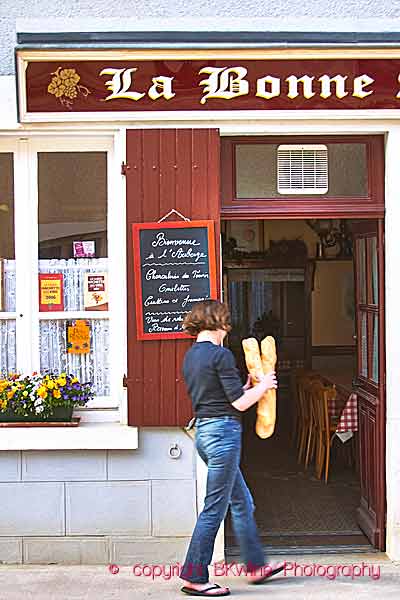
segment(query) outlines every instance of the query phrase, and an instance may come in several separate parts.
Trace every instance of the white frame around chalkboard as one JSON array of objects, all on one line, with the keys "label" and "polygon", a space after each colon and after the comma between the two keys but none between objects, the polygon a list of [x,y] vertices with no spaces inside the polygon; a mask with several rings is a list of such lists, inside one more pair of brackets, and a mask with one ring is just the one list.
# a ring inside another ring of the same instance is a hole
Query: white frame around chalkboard
[{"label": "white frame around chalkboard", "polygon": [[136,223],[132,224],[133,255],[134,259],[135,301],[137,336],[137,340],[187,339],[191,337],[184,332],[178,332],[148,333],[144,331],[143,304],[141,273],[140,232],[143,230],[153,229],[158,230],[168,229],[207,228],[208,246],[209,276],[210,286],[210,298],[217,298],[217,279],[216,262],[214,221],[210,220],[195,220],[197,221],[179,222],[172,221],[166,222]]}]

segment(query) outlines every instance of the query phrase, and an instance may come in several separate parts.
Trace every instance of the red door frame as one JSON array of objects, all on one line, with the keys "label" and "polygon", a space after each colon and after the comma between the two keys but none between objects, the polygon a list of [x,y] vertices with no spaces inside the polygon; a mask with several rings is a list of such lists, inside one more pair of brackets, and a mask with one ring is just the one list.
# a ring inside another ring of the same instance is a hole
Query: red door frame
[{"label": "red door frame", "polygon": [[[274,137],[270,136],[221,138],[221,194],[222,198],[221,219],[230,220],[255,219],[281,220],[323,218],[330,219],[334,218],[363,220],[378,219],[378,243],[382,250],[378,256],[379,263],[378,267],[381,274],[379,293],[380,312],[379,331],[380,381],[378,393],[378,400],[381,409],[378,413],[378,418],[375,425],[377,460],[383,461],[384,469],[377,469],[377,478],[373,477],[373,483],[376,487],[377,506],[377,517],[374,524],[371,519],[361,518],[368,513],[360,505],[359,520],[374,546],[381,550],[385,549],[386,490],[384,453],[386,436],[385,427],[386,403],[385,388],[384,287],[384,247],[383,224],[385,207],[384,202],[384,139],[382,135],[370,136],[320,136],[294,136]],[[367,154],[368,192],[365,197],[355,198],[330,198],[323,202],[317,197],[304,197],[295,200],[291,197],[285,198],[265,198],[237,199],[235,192],[235,168],[234,157],[236,144],[272,143],[303,144],[308,143],[324,143],[357,142],[366,144]]]},{"label": "red door frame", "polygon": [[[357,376],[355,382],[355,387],[359,401],[359,423],[361,502],[358,511],[358,521],[375,547],[381,550],[385,550],[386,516],[385,438],[385,423],[386,419],[385,400],[386,389],[385,374],[385,326],[384,303],[385,297],[384,274],[384,220],[357,222],[353,227],[353,234],[355,241],[355,274],[357,341]],[[372,272],[372,246],[369,242],[371,238],[376,238],[377,279],[378,291],[377,303],[373,301],[373,295],[371,278],[366,277],[366,294],[363,302],[360,285],[357,244],[365,239],[365,271],[366,275]],[[375,315],[377,319],[378,331],[378,384],[374,383],[371,376],[373,361],[373,330],[371,326]],[[366,314],[367,352],[367,377],[363,376],[361,353],[362,335],[360,315]],[[365,438],[368,444],[362,443]]]},{"label": "red door frame", "polygon": [[[344,218],[383,218],[384,214],[384,137],[379,135],[369,136],[317,136],[251,137],[253,136],[221,138],[221,219],[273,219]],[[261,198],[241,199],[236,196],[235,187],[235,146],[239,144],[304,144],[306,139],[307,144],[365,143],[366,147],[368,186],[367,196],[361,197],[339,197],[309,196],[303,195],[299,197]]]}]

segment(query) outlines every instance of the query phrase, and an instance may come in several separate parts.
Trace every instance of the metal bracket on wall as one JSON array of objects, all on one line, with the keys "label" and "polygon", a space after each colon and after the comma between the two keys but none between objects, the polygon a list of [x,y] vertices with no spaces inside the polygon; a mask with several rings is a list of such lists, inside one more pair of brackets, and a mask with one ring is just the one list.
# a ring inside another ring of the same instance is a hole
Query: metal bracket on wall
[{"label": "metal bracket on wall", "polygon": [[123,161],[121,164],[121,175],[127,176],[127,171],[130,170],[130,166]]},{"label": "metal bracket on wall", "polygon": [[167,218],[173,214],[175,214],[185,221],[189,223],[190,219],[186,217],[181,213],[175,209],[171,209],[171,210],[158,220],[158,223],[160,223],[167,219]]}]

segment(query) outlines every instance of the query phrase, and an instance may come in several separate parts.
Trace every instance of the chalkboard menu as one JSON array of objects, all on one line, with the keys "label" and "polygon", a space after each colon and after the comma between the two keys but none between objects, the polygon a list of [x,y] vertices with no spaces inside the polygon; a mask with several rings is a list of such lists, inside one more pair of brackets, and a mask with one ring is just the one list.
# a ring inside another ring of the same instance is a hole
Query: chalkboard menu
[{"label": "chalkboard menu", "polygon": [[214,229],[214,221],[190,221],[186,222],[143,223],[132,225],[136,296],[137,335],[139,340],[156,339],[172,339],[189,337],[182,329],[183,318],[191,309],[194,303],[209,298],[217,298]]}]

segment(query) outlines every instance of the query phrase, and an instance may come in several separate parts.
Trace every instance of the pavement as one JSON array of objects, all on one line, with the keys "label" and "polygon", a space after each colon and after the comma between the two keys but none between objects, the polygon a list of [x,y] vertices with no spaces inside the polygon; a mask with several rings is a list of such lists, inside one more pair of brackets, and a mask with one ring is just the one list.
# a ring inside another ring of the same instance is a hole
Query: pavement
[{"label": "pavement", "polygon": [[[341,600],[349,598],[360,600],[376,598],[377,600],[400,599],[400,563],[391,562],[385,554],[376,553],[370,554],[361,554],[289,556],[285,571],[271,579],[263,585],[255,586],[247,584],[245,575],[237,573],[241,566],[229,564],[218,564],[210,567],[210,579],[231,588],[231,598],[244,598],[248,600],[261,600],[269,597],[274,600],[312,600],[318,598],[325,600]],[[111,569],[109,565],[98,566],[34,565],[0,565],[0,600],[113,600],[158,599],[175,600],[189,597],[180,592],[181,580],[173,574],[180,568],[178,562],[174,565],[116,565]]]}]

